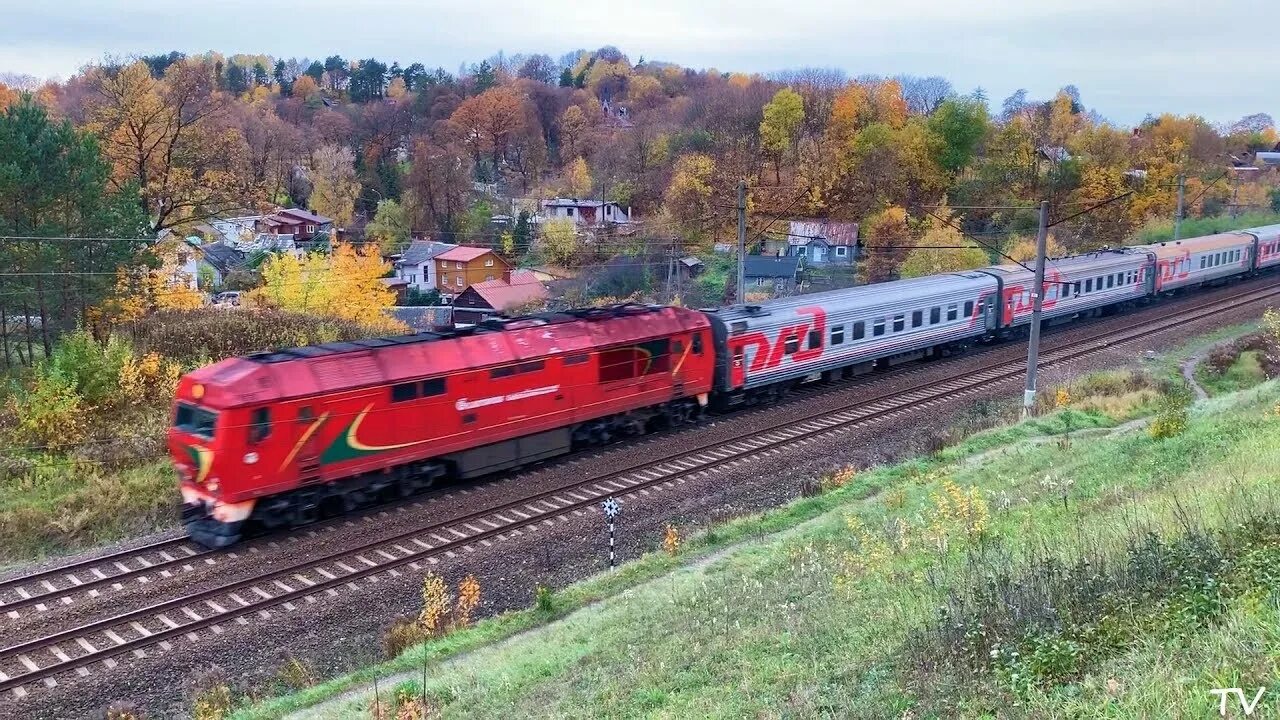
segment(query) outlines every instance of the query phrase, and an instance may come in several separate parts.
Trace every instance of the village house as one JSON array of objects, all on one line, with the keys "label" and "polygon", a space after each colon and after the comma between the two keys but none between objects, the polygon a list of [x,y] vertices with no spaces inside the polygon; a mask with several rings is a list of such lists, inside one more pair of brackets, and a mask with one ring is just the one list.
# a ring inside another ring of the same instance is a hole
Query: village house
[{"label": "village house", "polygon": [[830,264],[851,265],[856,261],[858,252],[858,224],[849,222],[831,222],[823,220],[794,220],[789,223],[788,233],[785,239],[770,240],[765,243],[765,254],[803,257],[808,265],[823,265]]},{"label": "village house", "polygon": [[631,223],[630,208],[623,209],[618,203],[597,200],[570,198],[556,198],[543,201],[540,221],[555,219],[572,219],[580,226],[594,226],[606,223],[624,225]]},{"label": "village house", "polygon": [[455,323],[473,324],[547,298],[547,288],[538,280],[533,272],[526,270],[515,270],[510,273],[508,279],[495,279],[474,284],[458,295],[453,304],[453,319]]},{"label": "village house", "polygon": [[507,280],[510,273],[510,265],[488,248],[457,246],[434,257],[438,284],[437,288],[443,295],[454,296],[459,295],[472,285],[491,280]]},{"label": "village house", "polygon": [[296,242],[304,242],[312,240],[317,235],[323,233],[327,235],[332,232],[334,221],[330,218],[297,208],[281,209],[273,214],[261,217],[255,224],[255,230],[259,233],[275,235],[292,235]]},{"label": "village house", "polygon": [[770,256],[750,255],[745,258],[744,267],[745,293],[760,292],[768,292],[775,295],[791,294],[796,290],[799,272],[803,258],[796,256]]},{"label": "village house", "polygon": [[409,287],[422,294],[438,287],[435,258],[443,253],[458,247],[457,245],[427,240],[414,240],[399,257],[394,259],[394,267],[397,278],[407,281]]}]

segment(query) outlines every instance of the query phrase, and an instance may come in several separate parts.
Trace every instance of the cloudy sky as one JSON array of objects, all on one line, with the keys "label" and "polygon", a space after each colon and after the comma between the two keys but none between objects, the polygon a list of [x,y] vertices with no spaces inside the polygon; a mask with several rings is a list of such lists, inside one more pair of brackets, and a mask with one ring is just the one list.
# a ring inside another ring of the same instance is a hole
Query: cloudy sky
[{"label": "cloudy sky", "polygon": [[688,66],[759,72],[802,66],[838,67],[850,73],[945,75],[962,92],[981,86],[994,105],[1020,87],[1044,98],[1066,83],[1079,86],[1085,104],[1121,125],[1136,122],[1149,112],[1197,113],[1219,123],[1257,112],[1277,113],[1275,90],[1280,86],[1280,54],[1269,47],[1280,13],[1278,0],[878,0],[754,0],[651,0],[624,2],[453,0],[186,0],[0,0],[0,71],[66,77],[87,62],[105,55],[149,54],[173,50],[321,57],[332,54],[439,65],[451,71],[501,50],[512,53],[547,52],[554,57],[573,49],[615,44],[635,60],[642,56]]}]

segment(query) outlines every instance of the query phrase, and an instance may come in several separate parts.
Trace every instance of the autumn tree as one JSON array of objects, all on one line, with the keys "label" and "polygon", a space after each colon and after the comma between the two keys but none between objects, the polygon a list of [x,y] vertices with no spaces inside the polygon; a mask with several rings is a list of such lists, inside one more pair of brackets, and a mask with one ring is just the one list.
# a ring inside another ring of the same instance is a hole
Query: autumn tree
[{"label": "autumn tree", "polygon": [[436,229],[447,233],[458,230],[458,219],[466,207],[466,197],[471,187],[472,161],[462,146],[445,138],[437,140],[419,137],[413,144],[410,170],[406,179],[405,206],[415,227]]},{"label": "autumn tree", "polygon": [[[1019,235],[1011,235],[1006,241],[1003,253],[1009,260],[1026,263],[1035,261],[1037,254],[1037,239],[1031,236]],[[1051,232],[1046,236],[1046,258],[1057,258],[1067,256],[1067,251],[1057,239],[1055,234]]]},{"label": "autumn tree", "polygon": [[708,155],[697,153],[688,153],[677,158],[673,174],[664,196],[664,210],[692,236],[702,233],[704,221],[711,213],[712,177],[716,170],[715,163]]},{"label": "autumn tree", "polygon": [[379,202],[374,219],[365,228],[366,239],[377,243],[384,253],[393,254],[401,252],[411,238],[411,226],[407,210],[397,201],[388,199]]},{"label": "autumn tree", "polygon": [[979,144],[988,131],[988,118],[986,104],[970,98],[945,99],[933,111],[927,123],[927,128],[941,140],[941,151],[936,159],[941,168],[951,173],[956,173],[970,164],[976,154]]},{"label": "autumn tree", "polygon": [[588,195],[592,187],[592,180],[588,166],[584,158],[578,156],[569,166],[565,173],[565,182],[571,197],[584,197]]},{"label": "autumn tree", "polygon": [[511,138],[522,126],[526,117],[523,106],[523,98],[510,87],[495,87],[464,101],[449,119],[462,130],[465,144],[471,150],[474,161],[479,162],[483,153],[490,153],[495,171],[501,166],[501,158]]},{"label": "autumn tree", "polygon": [[559,132],[561,144],[561,162],[566,162],[571,158],[577,157],[578,152],[583,143],[585,133],[588,127],[588,122],[585,114],[580,106],[575,104],[568,107],[561,116],[559,124]]},{"label": "autumn tree", "polygon": [[921,237],[913,243],[913,248],[907,253],[900,269],[900,276],[904,278],[918,277],[967,270],[988,265],[990,261],[986,251],[964,236],[956,226],[959,222],[945,206],[934,213],[937,217],[930,218]]},{"label": "autumn tree", "polygon": [[354,165],[354,155],[349,148],[330,145],[324,145],[312,154],[312,170],[311,177],[313,188],[309,203],[317,212],[332,218],[340,228],[349,224],[353,221],[355,202],[360,193],[360,184]]},{"label": "autumn tree", "polygon": [[568,267],[572,266],[579,247],[578,242],[576,225],[573,219],[566,218],[553,218],[542,223],[541,232],[539,237],[535,244],[535,248],[544,261],[550,264]]},{"label": "autumn tree", "polygon": [[301,258],[289,253],[273,255],[262,265],[263,286],[249,294],[250,303],[287,310],[355,321],[373,327],[388,327],[396,324],[388,318],[387,310],[395,305],[395,293],[379,280],[390,270],[390,264],[381,260],[377,245],[368,245],[359,250],[343,242],[331,254],[312,252]]},{"label": "autumn tree", "polygon": [[805,118],[805,113],[801,96],[793,90],[784,87],[777,92],[769,103],[763,109],[764,117],[760,125],[761,146],[774,160],[776,183],[781,184],[781,164],[784,154],[793,148],[799,131]]},{"label": "autumn tree", "polygon": [[89,81],[96,95],[88,126],[102,138],[104,151],[114,165],[113,184],[117,190],[131,184],[140,189],[142,207],[150,216],[153,231],[200,220],[241,205],[255,197],[243,175],[244,143],[239,134],[221,124],[225,105],[214,90],[212,66],[198,59],[186,59],[170,64],[161,80],[155,80],[146,64],[140,61],[121,67],[96,67],[89,70]]},{"label": "autumn tree", "polygon": [[912,243],[912,236],[905,210],[899,207],[891,207],[867,219],[860,230],[863,237],[863,257],[858,269],[860,280],[864,284],[882,282],[895,279]]}]

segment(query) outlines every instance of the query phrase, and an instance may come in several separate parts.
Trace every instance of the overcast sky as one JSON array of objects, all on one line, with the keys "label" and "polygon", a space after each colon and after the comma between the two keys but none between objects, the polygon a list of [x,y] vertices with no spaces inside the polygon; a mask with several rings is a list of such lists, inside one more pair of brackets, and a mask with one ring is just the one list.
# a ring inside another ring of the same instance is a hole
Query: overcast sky
[{"label": "overcast sky", "polygon": [[461,62],[474,63],[497,52],[562,54],[572,49],[616,45],[634,61],[641,56],[700,68],[760,72],[803,66],[839,67],[849,73],[944,75],[963,93],[981,85],[994,107],[1017,88],[1027,88],[1033,98],[1046,98],[1064,84],[1078,85],[1085,104],[1124,126],[1151,112],[1197,113],[1219,123],[1257,112],[1273,113],[1280,81],[1280,54],[1269,47],[1280,15],[1280,0],[843,0],[645,0],[641,2],[425,0],[0,0],[0,70],[64,78],[103,54],[151,54],[176,49],[184,52],[265,53],[279,57],[340,55],[349,59],[373,56],[385,61],[418,62],[455,72]]}]

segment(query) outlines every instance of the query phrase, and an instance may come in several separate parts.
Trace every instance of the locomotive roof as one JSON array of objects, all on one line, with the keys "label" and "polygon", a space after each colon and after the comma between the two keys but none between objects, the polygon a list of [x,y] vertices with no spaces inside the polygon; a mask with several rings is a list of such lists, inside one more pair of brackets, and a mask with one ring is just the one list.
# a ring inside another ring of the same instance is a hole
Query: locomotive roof
[{"label": "locomotive roof", "polygon": [[479,334],[512,331],[582,321],[594,321],[659,312],[669,307],[659,305],[623,304],[599,308],[587,308],[535,314],[510,318],[490,318],[470,327],[435,331],[423,331],[409,334],[312,345],[254,353],[244,356],[246,360],[266,364],[328,356],[340,353],[356,352],[377,348],[391,347],[474,336]]},{"label": "locomotive roof", "polygon": [[751,317],[770,312],[792,310],[804,306],[819,305],[825,302],[850,303],[873,298],[880,300],[885,298],[902,299],[914,297],[927,297],[947,292],[964,290],[993,284],[995,279],[981,273],[971,271],[965,272],[921,277],[779,298],[758,303],[704,310],[726,321],[735,319]]}]

